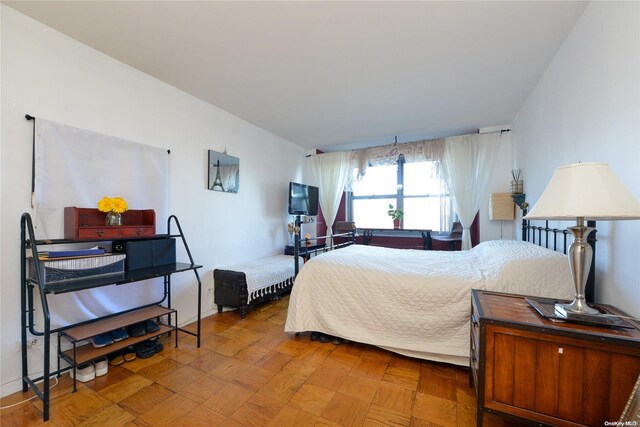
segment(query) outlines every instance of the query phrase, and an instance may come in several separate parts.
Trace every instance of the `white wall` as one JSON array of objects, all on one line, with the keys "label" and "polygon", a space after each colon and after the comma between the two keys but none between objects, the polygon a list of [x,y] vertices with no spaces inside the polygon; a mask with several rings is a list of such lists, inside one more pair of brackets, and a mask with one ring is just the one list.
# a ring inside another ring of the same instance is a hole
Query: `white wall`
[{"label": "white wall", "polygon": [[[561,48],[513,121],[513,136],[516,142],[516,163],[522,168],[528,201],[532,204],[539,198],[557,166],[580,161],[606,161],[635,196],[640,199],[640,53],[640,2],[591,2]],[[640,294],[639,290],[640,264],[638,245],[640,238],[640,221],[598,222],[596,273],[596,300],[615,305],[636,316],[640,316]],[[572,224],[566,222],[557,224],[563,228]]]},{"label": "white wall", "polygon": [[[1,237],[0,285],[1,311],[0,382],[3,396],[20,389],[20,355],[15,348],[20,337],[19,318],[19,220],[22,212],[30,212],[31,148],[32,122],[25,121],[24,114],[29,114],[61,123],[154,146],[170,149],[170,212],[179,218],[196,262],[205,266],[200,271],[203,282],[203,310],[206,314],[212,310],[212,296],[206,291],[213,287],[212,268],[282,252],[286,234],[287,185],[290,180],[303,181],[304,150],[297,146],[100,53],[0,4],[1,22],[1,103]],[[237,195],[206,190],[208,149],[222,150],[226,147],[230,154],[240,158],[240,190]],[[178,310],[181,323],[191,322],[196,316],[195,280],[191,272],[173,276],[173,304]],[[32,372],[41,372],[41,354],[30,351]]]}]

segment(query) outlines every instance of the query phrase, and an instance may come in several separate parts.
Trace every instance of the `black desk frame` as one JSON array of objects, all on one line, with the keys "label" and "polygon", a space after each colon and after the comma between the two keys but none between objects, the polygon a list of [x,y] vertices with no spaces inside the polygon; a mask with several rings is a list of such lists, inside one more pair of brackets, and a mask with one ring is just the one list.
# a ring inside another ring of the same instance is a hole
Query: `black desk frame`
[{"label": "black desk frame", "polygon": [[423,241],[423,250],[432,250],[432,243],[431,230],[407,229],[393,229],[371,228],[361,228],[358,230],[362,231],[363,237],[363,245],[369,245],[374,235],[374,232],[379,232],[393,234],[393,233],[404,234],[409,234],[415,232],[419,232],[422,237]]},{"label": "black desk frame", "polygon": [[[323,252],[326,247],[326,243],[319,243],[317,244],[301,245],[299,249],[298,256],[302,257],[306,261],[310,260],[311,255],[316,255],[319,253]],[[285,255],[294,255],[295,251],[295,246],[286,245],[285,248]],[[302,244],[302,238],[301,241]]]},{"label": "black desk frame", "polygon": [[[21,267],[20,291],[21,317],[22,389],[25,394],[30,387],[43,404],[43,420],[47,421],[49,417],[50,393],[50,375],[59,375],[70,368],[60,368],[60,346],[58,346],[58,366],[56,370],[50,370],[50,351],[51,335],[60,333],[64,330],[155,305],[166,304],[166,308],[171,308],[171,274],[192,270],[197,281],[197,332],[181,328],[176,325],[175,332],[180,331],[196,337],[197,348],[200,348],[201,328],[201,293],[202,285],[198,270],[203,266],[195,264],[177,217],[171,215],[167,221],[168,234],[141,238],[180,238],[189,259],[190,263],[179,263],[139,270],[127,271],[121,276],[114,278],[110,276],[83,279],[66,283],[53,287],[44,283],[39,263],[38,246],[44,245],[112,241],[114,238],[78,240],[57,239],[43,240],[36,240],[31,216],[25,212],[21,218]],[[51,329],[51,314],[49,309],[48,298],[50,294],[73,292],[105,286],[125,284],[152,278],[163,278],[163,295],[161,300],[126,310]],[[33,335],[43,337],[43,374],[35,379],[29,376],[27,348],[27,330]],[[34,294],[37,288],[40,298],[43,326],[41,330],[37,330],[35,317]],[[35,277],[29,277],[27,273],[27,253],[33,257]],[[172,219],[178,229],[178,234],[171,234]],[[37,383],[42,380],[41,388]]]}]

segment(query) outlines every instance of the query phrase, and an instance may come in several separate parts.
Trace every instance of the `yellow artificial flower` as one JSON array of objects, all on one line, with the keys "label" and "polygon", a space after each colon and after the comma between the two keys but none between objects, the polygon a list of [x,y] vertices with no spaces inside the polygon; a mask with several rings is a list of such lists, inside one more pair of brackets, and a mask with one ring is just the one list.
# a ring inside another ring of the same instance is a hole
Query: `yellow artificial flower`
[{"label": "yellow artificial flower", "polygon": [[98,210],[102,212],[111,212],[112,210],[112,199],[108,197],[104,196],[98,203]]},{"label": "yellow artificial flower", "polygon": [[128,210],[128,205],[125,199],[121,197],[116,197],[112,198],[104,196],[98,203],[98,210],[102,212],[112,212],[121,214]]},{"label": "yellow artificial flower", "polygon": [[126,201],[121,197],[116,197],[112,199],[112,211],[116,213],[120,213],[120,214],[125,212],[128,210],[128,206]]}]

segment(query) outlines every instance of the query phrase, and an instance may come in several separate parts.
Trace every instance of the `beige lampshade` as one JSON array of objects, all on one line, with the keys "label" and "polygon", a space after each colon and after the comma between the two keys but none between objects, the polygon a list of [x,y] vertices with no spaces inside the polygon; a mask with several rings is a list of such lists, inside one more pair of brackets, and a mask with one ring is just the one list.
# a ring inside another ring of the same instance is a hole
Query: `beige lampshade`
[{"label": "beige lampshade", "polygon": [[515,220],[515,205],[510,193],[490,193],[489,216],[490,220]]},{"label": "beige lampshade", "polygon": [[631,194],[614,174],[606,163],[575,163],[557,168],[549,183],[536,204],[524,218],[525,219],[574,220],[580,216],[588,220],[617,220],[640,219],[640,202]]}]

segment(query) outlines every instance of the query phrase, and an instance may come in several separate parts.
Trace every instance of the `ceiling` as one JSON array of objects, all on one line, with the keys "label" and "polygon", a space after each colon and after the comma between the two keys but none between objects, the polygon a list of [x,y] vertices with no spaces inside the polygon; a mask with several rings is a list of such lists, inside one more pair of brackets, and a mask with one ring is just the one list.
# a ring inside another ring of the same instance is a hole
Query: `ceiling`
[{"label": "ceiling", "polygon": [[479,2],[292,2],[126,1],[122,2],[78,1],[10,1],[5,4],[97,50],[305,148],[333,149],[390,143],[397,134],[400,141],[466,133],[479,128],[510,123],[585,8],[586,2]]}]

